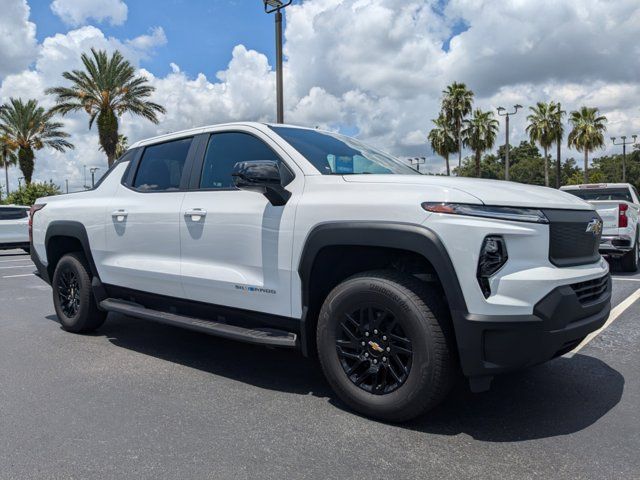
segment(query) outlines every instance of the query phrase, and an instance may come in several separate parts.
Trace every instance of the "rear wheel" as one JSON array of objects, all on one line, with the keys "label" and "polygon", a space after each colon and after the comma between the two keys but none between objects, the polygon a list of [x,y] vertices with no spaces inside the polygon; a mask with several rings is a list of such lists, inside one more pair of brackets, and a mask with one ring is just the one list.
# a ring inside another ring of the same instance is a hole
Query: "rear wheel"
[{"label": "rear wheel", "polygon": [[633,248],[623,256],[621,257],[620,261],[620,265],[623,271],[628,272],[637,272],[640,261],[640,247],[638,243],[638,234],[636,234]]},{"label": "rear wheel", "polygon": [[54,307],[63,329],[75,333],[84,333],[92,331],[98,328],[104,323],[107,313],[98,308],[91,288],[91,277],[86,260],[81,253],[71,253],[62,257],[56,267],[52,281]]},{"label": "rear wheel", "polygon": [[439,288],[430,289],[413,277],[395,271],[375,271],[354,276],[335,287],[324,302],[319,316],[317,336],[319,358],[326,378],[340,398],[353,409],[368,416],[390,421],[405,421],[422,414],[442,401],[450,389],[454,375],[454,356],[449,337],[449,313]]}]

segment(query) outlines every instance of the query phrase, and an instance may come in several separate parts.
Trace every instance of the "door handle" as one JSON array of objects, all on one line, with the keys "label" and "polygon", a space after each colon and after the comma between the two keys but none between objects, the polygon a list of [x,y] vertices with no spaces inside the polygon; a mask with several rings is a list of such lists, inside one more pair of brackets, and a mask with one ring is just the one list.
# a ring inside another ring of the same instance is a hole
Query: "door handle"
[{"label": "door handle", "polygon": [[184,212],[185,217],[190,217],[190,220],[194,222],[198,222],[202,220],[207,214],[206,210],[199,208],[193,208],[195,209],[190,209]]},{"label": "door handle", "polygon": [[125,210],[121,209],[120,210],[116,210],[112,212],[112,218],[113,218],[118,222],[122,222],[127,218],[128,214],[129,213]]}]

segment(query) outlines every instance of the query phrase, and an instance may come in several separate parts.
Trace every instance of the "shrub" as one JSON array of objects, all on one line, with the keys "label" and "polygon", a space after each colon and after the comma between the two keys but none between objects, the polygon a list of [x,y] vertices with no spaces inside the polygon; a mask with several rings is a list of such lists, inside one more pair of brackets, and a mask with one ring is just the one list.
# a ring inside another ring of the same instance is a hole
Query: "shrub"
[{"label": "shrub", "polygon": [[29,206],[33,205],[38,198],[61,194],[60,188],[51,181],[47,182],[33,183],[23,186],[17,190],[10,193],[5,199],[4,203]]}]

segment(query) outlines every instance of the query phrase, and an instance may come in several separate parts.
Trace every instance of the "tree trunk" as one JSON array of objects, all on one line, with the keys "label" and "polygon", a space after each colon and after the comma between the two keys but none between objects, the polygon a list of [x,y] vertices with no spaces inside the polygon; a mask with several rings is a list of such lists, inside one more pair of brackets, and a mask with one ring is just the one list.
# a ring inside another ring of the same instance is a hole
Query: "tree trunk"
[{"label": "tree trunk", "polygon": [[450,176],[450,167],[449,158],[449,154],[446,154],[445,156],[446,168],[447,176]]},{"label": "tree trunk", "polygon": [[6,145],[5,145],[2,150],[2,158],[3,164],[5,171],[5,178],[6,196],[8,196],[10,192],[9,181],[8,169],[9,167],[7,157],[7,149]]},{"label": "tree trunk", "polygon": [[585,184],[589,183],[588,168],[588,151],[585,147],[584,154],[584,182]]},{"label": "tree trunk", "polygon": [[457,119],[456,122],[457,131],[458,147],[458,166],[461,167],[462,149],[461,125],[461,123],[460,119]]},{"label": "tree trunk", "polygon": [[33,151],[31,147],[20,147],[18,153],[18,157],[19,167],[25,179],[25,183],[28,185],[31,184],[32,177],[34,169],[34,160],[35,156]]},{"label": "tree trunk", "polygon": [[475,152],[476,175],[477,178],[481,178],[481,151],[479,150]]},{"label": "tree trunk", "polygon": [[558,139],[557,143],[557,147],[556,170],[556,176],[557,174],[556,183],[556,189],[560,189],[562,183],[561,152],[561,139]]},{"label": "tree trunk", "polygon": [[548,158],[548,148],[544,146],[544,166],[545,186],[549,188],[549,179]]},{"label": "tree trunk", "polygon": [[98,116],[97,123],[98,124],[99,140],[102,147],[107,156],[108,162],[108,166],[111,167],[116,159],[116,154],[118,139],[118,120],[113,110],[109,109],[101,112]]}]

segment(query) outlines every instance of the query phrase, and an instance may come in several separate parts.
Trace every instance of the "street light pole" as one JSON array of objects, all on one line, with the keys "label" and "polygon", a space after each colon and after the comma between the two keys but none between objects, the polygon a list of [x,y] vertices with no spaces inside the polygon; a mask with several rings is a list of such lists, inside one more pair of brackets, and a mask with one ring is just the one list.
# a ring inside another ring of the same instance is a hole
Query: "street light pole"
[{"label": "street light pole", "polygon": [[91,176],[92,188],[95,188],[95,173],[98,169],[99,171],[99,167],[91,167],[90,170]]},{"label": "street light pole", "polygon": [[281,10],[285,8],[291,4],[293,0],[289,0],[285,2],[278,0],[263,0],[265,10],[266,14],[275,13],[276,53],[276,73],[277,107],[277,123],[281,124],[284,123],[283,74],[283,50],[282,27],[282,14]]},{"label": "street light pole", "polygon": [[506,117],[506,142],[505,151],[505,180],[509,182],[509,160],[510,146],[509,142],[510,118],[511,115],[515,115],[522,106],[517,103],[514,107],[514,112],[507,112],[504,107],[497,107],[498,115]]},{"label": "street light pole", "polygon": [[419,174],[420,172],[420,165],[421,165],[426,163],[426,158],[424,157],[417,157],[415,158],[410,158],[409,160],[412,166],[415,165],[417,170]]},{"label": "street light pole", "polygon": [[622,145],[623,149],[622,175],[622,183],[626,183],[626,146],[635,144],[637,139],[637,135],[632,135],[632,141],[627,142],[627,136],[621,136],[621,142],[616,142],[616,137],[611,137],[613,145],[618,146]]},{"label": "street light pole", "polygon": [[18,179],[19,185],[19,189],[21,189],[21,184],[23,179],[24,181],[24,177],[19,177]]}]

